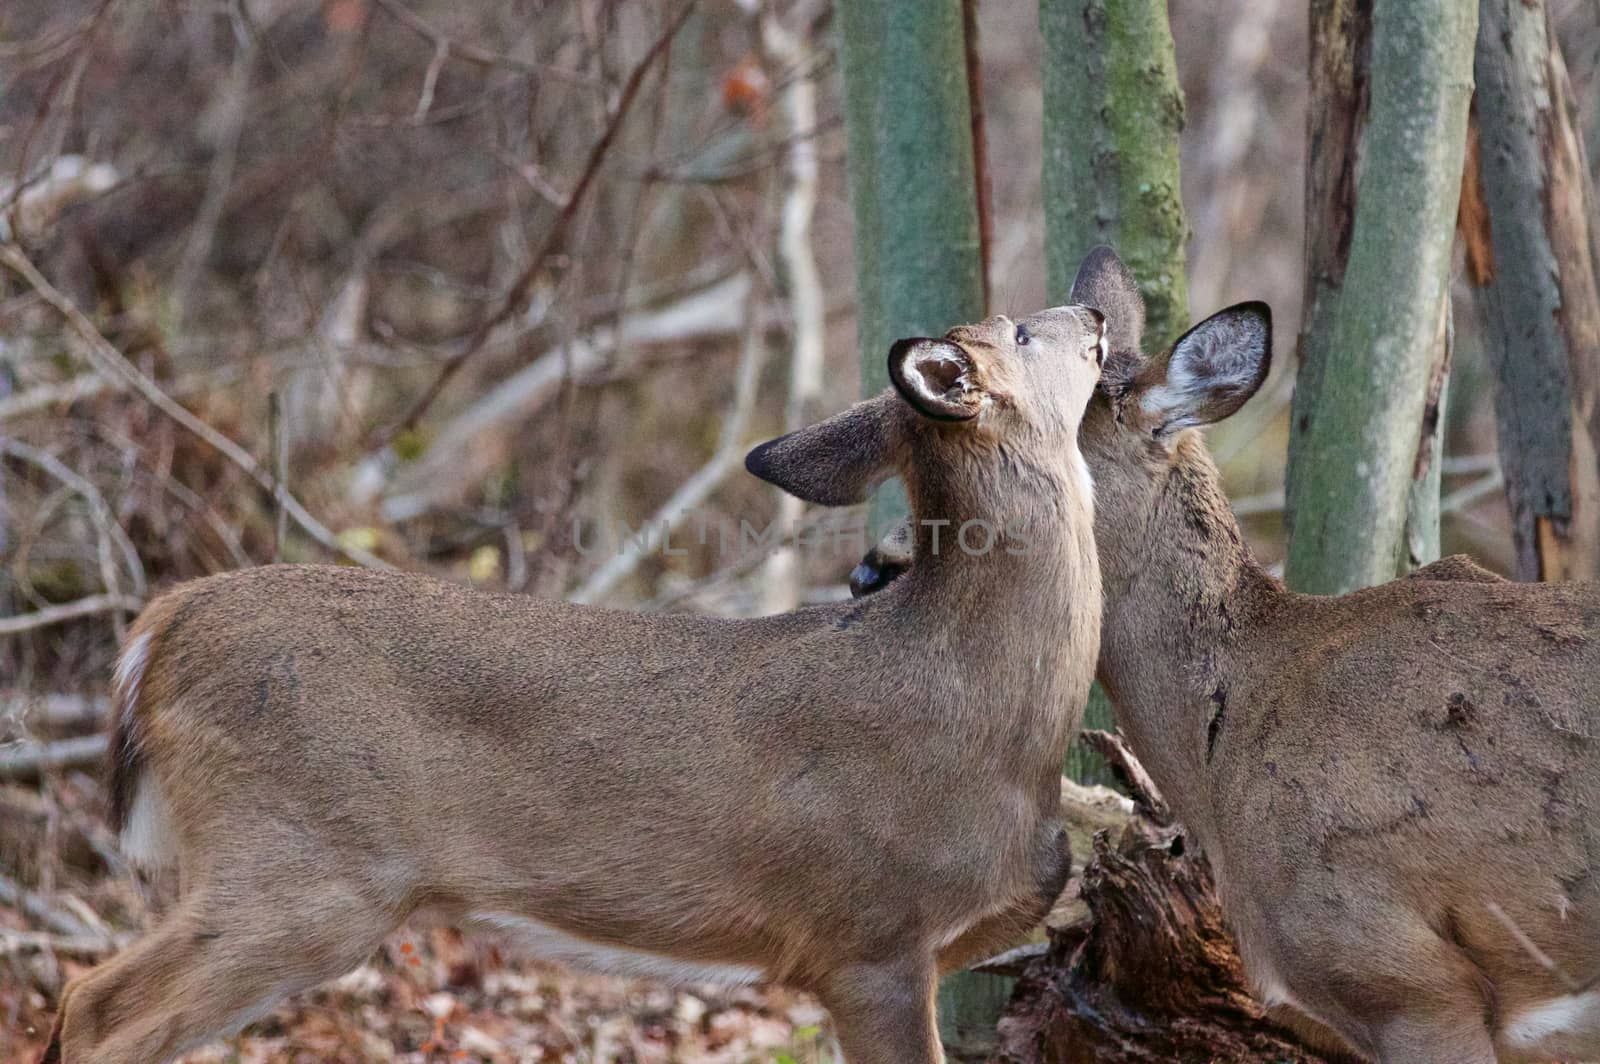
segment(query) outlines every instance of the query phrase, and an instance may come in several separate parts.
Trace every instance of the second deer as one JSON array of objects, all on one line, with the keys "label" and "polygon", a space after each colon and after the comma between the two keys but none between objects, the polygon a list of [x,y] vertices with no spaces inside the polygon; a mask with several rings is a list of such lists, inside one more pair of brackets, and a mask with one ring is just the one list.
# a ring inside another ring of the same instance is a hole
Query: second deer
[{"label": "second deer", "polygon": [[[1082,266],[1071,298],[1106,312],[1112,354],[1079,438],[1096,486],[1096,532],[1106,601],[1098,673],[1133,749],[1209,858],[1248,971],[1260,994],[1384,1064],[1470,1064],[1600,1058],[1600,586],[1508,583],[1459,556],[1388,584],[1335,598],[1292,594],[1260,567],[1246,545],[1197,427],[1220,421],[1241,407],[1265,381],[1270,355],[1270,318],[1264,303],[1240,304],[1203,321],[1156,358],[1141,354],[1144,311],[1133,277],[1104,247]],[[923,560],[891,538],[860,566],[854,581],[866,592]]]}]

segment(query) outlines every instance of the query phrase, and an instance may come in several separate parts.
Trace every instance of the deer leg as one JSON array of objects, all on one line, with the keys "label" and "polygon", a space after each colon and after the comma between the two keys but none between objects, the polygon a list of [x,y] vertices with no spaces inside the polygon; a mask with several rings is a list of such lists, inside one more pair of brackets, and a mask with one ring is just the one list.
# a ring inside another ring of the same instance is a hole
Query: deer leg
[{"label": "deer leg", "polygon": [[399,920],[325,881],[303,897],[234,890],[197,893],[186,899],[157,927],[120,954],[70,983],[58,1022],[58,1037],[43,1059],[68,1064],[160,1064],[184,1050],[229,1032],[264,1014],[284,998],[352,969],[374,950]]},{"label": "deer leg", "polygon": [[881,966],[857,965],[829,979],[819,995],[831,1014],[844,1059],[850,1064],[943,1064],[945,1059],[938,1035],[934,1006],[936,981],[933,964],[900,964]]}]

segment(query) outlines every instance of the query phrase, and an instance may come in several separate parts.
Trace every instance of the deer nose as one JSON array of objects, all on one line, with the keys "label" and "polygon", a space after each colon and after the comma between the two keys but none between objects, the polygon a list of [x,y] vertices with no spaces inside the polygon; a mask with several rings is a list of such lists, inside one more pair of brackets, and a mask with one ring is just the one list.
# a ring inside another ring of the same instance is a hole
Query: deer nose
[{"label": "deer nose", "polygon": [[1096,363],[1098,367],[1103,369],[1108,355],[1108,348],[1106,330],[1106,319],[1103,313],[1093,307],[1084,307],[1095,326],[1097,335],[1096,346]]}]

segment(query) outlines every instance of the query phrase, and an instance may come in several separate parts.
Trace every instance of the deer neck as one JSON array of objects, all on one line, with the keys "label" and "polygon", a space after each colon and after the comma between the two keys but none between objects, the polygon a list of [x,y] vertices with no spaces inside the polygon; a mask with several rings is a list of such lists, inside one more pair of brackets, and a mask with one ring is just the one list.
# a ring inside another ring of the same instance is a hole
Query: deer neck
[{"label": "deer neck", "polygon": [[954,701],[976,730],[989,732],[998,744],[1048,766],[1052,784],[1086,694],[1098,638],[1100,579],[1094,539],[1092,487],[1076,461],[1051,466],[1031,465],[1008,454],[982,475],[952,477],[936,483],[910,484],[917,564],[898,582],[917,607],[902,613],[940,656],[956,655],[969,679]]},{"label": "deer neck", "polygon": [[1197,433],[1178,441],[1173,462],[1151,482],[1132,512],[1107,519],[1101,557],[1105,601],[1098,675],[1116,707],[1118,720],[1135,751],[1180,816],[1193,827],[1202,826],[1209,809],[1208,766],[1211,746],[1228,711],[1235,650],[1243,633],[1284,590],[1260,568],[1243,539],[1210,458]]}]

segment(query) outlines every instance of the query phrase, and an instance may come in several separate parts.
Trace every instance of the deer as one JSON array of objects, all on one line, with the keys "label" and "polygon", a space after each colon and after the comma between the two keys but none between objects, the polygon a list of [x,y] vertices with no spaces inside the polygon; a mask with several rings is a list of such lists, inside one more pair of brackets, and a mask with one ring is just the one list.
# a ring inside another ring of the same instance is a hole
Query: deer
[{"label": "deer", "polygon": [[[1600,1058],[1600,588],[1586,583],[1526,584],[1506,581],[1463,556],[1448,557],[1386,584],[1327,598],[1293,593],[1259,565],[1243,538],[1199,429],[1233,415],[1263,385],[1271,360],[1271,309],[1259,301],[1234,305],[1198,323],[1159,355],[1143,355],[1144,306],[1134,277],[1109,247],[1084,259],[1069,298],[1106,313],[1111,353],[1078,438],[1096,487],[1095,528],[1105,602],[1097,673],[1129,744],[1211,865],[1249,977],[1275,1016],[1315,1039],[1387,1064],[1478,1064]],[[921,545],[895,529],[854,570],[851,586],[864,602],[917,572]]]},{"label": "deer", "polygon": [[629,612],[483,592],[419,575],[334,566],[274,565],[206,577],[164,593],[133,624],[114,672],[110,815],[128,857],[177,880],[177,898],[159,923],[119,954],[68,983],[44,1064],[152,1064],[238,1028],[285,998],[357,967],[405,920],[489,931],[543,959],[600,972],[696,983],[779,983],[813,992],[831,1014],[837,1040],[851,1064],[942,1062],[934,1005],[937,976],[1002,950],[1044,916],[1068,877],[1072,855],[1060,822],[1058,767],[1087,701],[1101,614],[1091,486],[1074,439],[1106,354],[1104,315],[1067,304],[1014,320],[1002,316],[892,345],[887,389],[823,421],[756,447],[745,460],[752,474],[817,505],[855,505],[892,474],[905,482],[927,564],[884,595],[751,619]]}]

